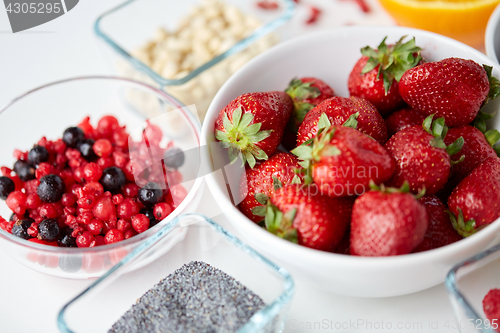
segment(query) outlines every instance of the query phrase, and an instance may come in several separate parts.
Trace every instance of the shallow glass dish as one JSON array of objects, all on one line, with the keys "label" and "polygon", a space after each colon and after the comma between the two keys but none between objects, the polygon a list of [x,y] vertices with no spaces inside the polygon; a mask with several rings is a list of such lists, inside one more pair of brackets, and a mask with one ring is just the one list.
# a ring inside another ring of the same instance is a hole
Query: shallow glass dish
[{"label": "shallow glass dish", "polygon": [[[184,71],[173,78],[167,78],[161,75],[134,53],[137,48],[144,45],[149,41],[154,41],[157,29],[162,27],[169,31],[173,31],[178,25],[179,21],[187,15],[192,7],[200,4],[202,0],[167,0],[163,1],[149,0],[130,0],[103,13],[96,21],[94,27],[95,34],[105,43],[104,51],[110,56],[112,69],[121,76],[132,78],[155,86],[164,89],[187,105],[195,104],[202,119],[210,102],[218,90],[231,74],[254,56],[275,44],[287,35],[284,29],[275,30],[290,20],[294,12],[295,4],[293,0],[273,0],[278,4],[278,8],[273,10],[267,10],[259,8],[256,0],[220,0],[224,3],[236,7],[243,13],[259,20],[263,24],[255,28],[240,39],[236,39],[228,48],[222,47],[221,51],[215,51],[215,57],[198,65],[192,71]],[[215,31],[215,35],[222,35],[224,29]]]},{"label": "shallow glass dish", "polygon": [[462,333],[493,333],[498,332],[493,328],[500,328],[500,322],[493,323],[486,319],[483,309],[482,302],[487,293],[492,289],[500,288],[500,245],[495,246],[457,265],[448,273],[445,284],[455,313],[456,321],[453,325]]},{"label": "shallow glass dish", "polygon": [[[203,261],[233,277],[262,298],[266,306],[254,314],[246,325],[240,328],[237,332],[279,332],[283,330],[285,320],[294,291],[294,283],[287,271],[271,262],[235,237],[209,218],[197,213],[189,213],[177,217],[126,257],[98,280],[65,305],[58,314],[58,326],[61,332],[107,332],[111,327],[136,301],[142,295],[156,284],[180,267],[193,261]],[[150,269],[146,267],[140,272],[124,273],[128,271],[128,267],[157,250],[163,239],[180,228],[188,227],[188,231],[185,239],[177,244]]]},{"label": "shallow glass dish", "polygon": [[[162,128],[165,141],[173,141],[176,146],[184,150],[196,151],[200,145],[200,126],[198,120],[178,101],[162,91],[144,84],[124,79],[108,77],[81,77],[51,83],[32,90],[16,98],[0,109],[0,166],[12,166],[15,161],[13,154],[14,149],[28,150],[45,135],[49,141],[61,137],[64,130],[68,127],[78,125],[86,116],[90,116],[91,123],[95,125],[99,118],[105,115],[114,115],[122,125],[126,125],[131,136],[142,132],[147,120]],[[186,162],[179,170],[188,181],[182,183],[188,192],[187,196],[167,218],[148,230],[127,240],[112,244],[90,248],[64,248],[29,242],[0,229],[0,249],[22,264],[37,271],[54,276],[73,279],[86,279],[100,276],[138,246],[181,213],[193,211],[200,199],[202,180],[196,177],[199,160],[195,153],[186,154]],[[187,230],[181,228],[164,239],[164,244],[131,268],[135,269],[154,260],[178,242],[183,239]],[[4,200],[0,200],[0,215],[8,220],[11,213]],[[140,95],[142,103],[131,104],[125,97],[130,94]],[[147,119],[142,111],[146,108],[154,110],[159,116]]]}]

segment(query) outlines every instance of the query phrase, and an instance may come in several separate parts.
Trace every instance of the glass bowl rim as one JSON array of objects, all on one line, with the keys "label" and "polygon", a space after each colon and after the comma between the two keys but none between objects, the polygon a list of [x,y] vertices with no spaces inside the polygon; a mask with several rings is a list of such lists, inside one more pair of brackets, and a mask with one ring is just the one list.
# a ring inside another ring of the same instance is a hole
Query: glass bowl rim
[{"label": "glass bowl rim", "polygon": [[[16,237],[0,228],[0,242],[3,239],[27,248],[49,252],[56,254],[83,254],[103,252],[125,246],[143,242],[159,231],[161,227],[169,223],[178,216],[179,212],[185,209],[193,200],[203,181],[203,177],[197,177],[191,189],[181,204],[172,211],[172,213],[153,227],[140,234],[117,243],[107,244],[91,248],[68,248],[35,243]],[[125,78],[114,76],[98,76],[81,76],[63,79],[44,84],[28,91],[12,99],[0,108],[0,116],[13,105],[24,98],[42,89],[76,81],[98,80],[136,85],[151,91],[159,95],[181,111],[192,127],[200,146],[201,144],[201,126],[199,122],[191,113],[186,111],[184,104],[164,91],[144,83]]]},{"label": "glass bowl rim", "polygon": [[127,60],[135,69],[145,73],[157,83],[163,86],[171,86],[182,85],[223,60],[241,51],[246,48],[256,40],[273,31],[290,20],[295,10],[295,4],[294,0],[279,0],[284,2],[286,6],[282,15],[276,19],[257,29],[249,36],[239,41],[226,51],[200,66],[191,71],[184,77],[177,79],[167,79],[162,77],[141,61],[132,55],[123,48],[110,36],[103,31],[101,24],[103,19],[138,0],[129,0],[110,9],[98,16],[94,23],[93,30],[97,37],[101,39],[115,51]]},{"label": "glass bowl rim", "polygon": [[[159,240],[181,222],[182,218],[192,216],[202,218],[203,222],[209,224],[214,231],[220,234],[235,247],[239,248],[243,252],[252,257],[252,259],[263,263],[282,277],[281,285],[283,286],[283,291],[269,304],[255,313],[245,325],[239,328],[238,333],[252,332],[256,329],[262,329],[272,319],[279,314],[280,310],[284,308],[289,304],[295,293],[295,283],[289,272],[269,259],[235,236],[210,218],[200,213],[187,213],[175,217],[170,224],[163,226],[160,230],[121,260],[114,266],[82,291],[63,305],[59,311],[57,317],[57,323],[58,327],[61,332],[73,332],[69,328],[64,318],[65,312],[69,306],[90,291],[99,286],[102,281],[106,279],[122,266],[134,259],[148,249],[155,246],[155,242]],[[257,315],[261,316],[255,317]]]}]

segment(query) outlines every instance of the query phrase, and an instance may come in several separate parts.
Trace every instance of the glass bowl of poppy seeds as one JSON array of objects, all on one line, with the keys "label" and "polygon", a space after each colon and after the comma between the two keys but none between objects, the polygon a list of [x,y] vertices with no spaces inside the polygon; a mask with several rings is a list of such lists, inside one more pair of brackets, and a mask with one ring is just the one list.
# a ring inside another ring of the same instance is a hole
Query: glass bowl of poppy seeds
[{"label": "glass bowl of poppy seeds", "polygon": [[[282,332],[295,285],[287,271],[274,264],[239,240],[212,220],[200,214],[188,213],[177,218],[146,242],[144,246],[131,253],[109,272],[64,306],[58,314],[58,325],[61,332],[142,332]],[[175,224],[190,226],[184,241],[177,243],[167,255],[160,257],[153,267],[148,266],[139,271],[123,274],[127,268],[156,248],[159,241],[170,233]]]},{"label": "glass bowl of poppy seeds", "polygon": [[[186,107],[166,93],[144,84],[124,79],[109,77],[83,77],[54,82],[32,90],[14,99],[0,110],[0,248],[23,265],[49,275],[73,279],[83,279],[99,277],[180,214],[194,210],[200,198],[202,179],[198,177],[200,137],[200,125],[194,109]],[[155,250],[128,268],[136,269],[151,262],[169,250],[186,236],[187,228],[177,225]],[[143,108],[154,111],[155,116],[145,117]],[[126,97],[131,94],[137,97],[132,104]]]}]

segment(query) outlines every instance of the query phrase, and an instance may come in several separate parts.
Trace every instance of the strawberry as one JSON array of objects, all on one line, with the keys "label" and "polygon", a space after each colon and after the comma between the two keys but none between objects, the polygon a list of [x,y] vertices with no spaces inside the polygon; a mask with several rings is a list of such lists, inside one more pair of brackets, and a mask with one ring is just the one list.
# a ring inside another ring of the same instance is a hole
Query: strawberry
[{"label": "strawberry", "polygon": [[417,200],[412,194],[408,193],[409,189],[407,182],[398,190],[391,188],[386,189],[382,186],[366,193],[356,199],[352,211],[350,246],[350,254],[361,256],[390,256],[410,253],[423,241],[428,225],[428,219],[425,207],[421,204]]},{"label": "strawberry", "polygon": [[451,219],[455,228],[462,236],[467,237],[481,229],[496,220],[500,215],[500,205],[497,204],[500,202],[500,159],[497,157],[492,157],[484,161],[478,166],[466,177],[462,180],[452,192],[448,200],[448,204],[451,215]]},{"label": "strawberry", "polygon": [[255,193],[260,193],[269,197],[274,192],[274,188],[276,181],[275,179],[279,180],[282,184],[287,185],[291,183],[296,174],[295,169],[300,168],[298,160],[294,155],[279,151],[274,154],[266,161],[252,169],[247,167],[240,181],[240,195],[245,199],[238,205],[243,214],[256,223],[264,219],[252,213],[252,209],[261,205],[255,198]]},{"label": "strawberry", "polygon": [[350,231],[349,229],[345,232],[344,236],[333,252],[339,254],[350,255]]},{"label": "strawberry", "polygon": [[360,97],[366,99],[375,106],[382,116],[386,116],[404,105],[404,103],[399,93],[398,81],[406,70],[417,65],[421,59],[420,52],[420,48],[416,46],[414,38],[404,44],[405,35],[395,44],[389,46],[385,44],[386,36],[376,50],[368,46],[361,49],[362,56],[357,62],[349,75],[348,84],[350,95]]},{"label": "strawberry", "polygon": [[451,192],[458,184],[462,180],[468,175],[480,164],[486,159],[497,156],[496,150],[491,146],[500,139],[500,133],[496,130],[490,130],[484,134],[473,126],[465,125],[449,129],[444,141],[448,146],[450,144],[460,137],[464,138],[464,144],[459,154],[451,156],[451,160],[458,162],[460,156],[464,156],[463,161],[452,165],[450,177],[445,187],[441,192],[447,198]]},{"label": "strawberry", "polygon": [[423,240],[421,244],[412,252],[420,252],[430,250],[454,243],[462,239],[463,238],[456,231],[453,226],[447,213],[447,207],[437,196],[425,196],[418,200],[425,207],[429,220],[429,224]]},{"label": "strawberry", "polygon": [[444,117],[447,124],[452,127],[468,124],[475,119],[482,105],[489,99],[495,98],[499,93],[498,80],[491,76],[491,67],[482,67],[474,61],[456,58],[448,58],[440,61],[424,63],[408,70],[403,75],[399,83],[399,92],[404,101],[414,109],[427,115],[435,114],[439,117]]},{"label": "strawberry", "polygon": [[427,116],[423,114],[414,110],[409,107],[402,108],[404,109],[396,111],[386,118],[385,121],[389,137],[393,136],[396,133],[405,128],[417,125],[421,125],[426,117]]},{"label": "strawberry", "polygon": [[334,125],[343,125],[351,116],[355,115],[358,123],[357,129],[373,138],[383,144],[387,139],[387,131],[384,120],[373,105],[364,99],[356,97],[345,98],[336,96],[328,99],[319,104],[306,114],[303,122],[299,128],[297,142],[297,146],[315,137],[318,131],[318,122],[322,114],[326,114],[330,122]]},{"label": "strawberry", "polygon": [[411,193],[417,193],[425,189],[427,195],[432,195],[439,191],[446,183],[450,174],[451,163],[450,156],[459,152],[463,145],[463,138],[457,139],[453,144],[446,146],[443,139],[447,132],[447,128],[444,122],[444,118],[440,118],[432,122],[432,115],[425,119],[423,126],[415,126],[404,129],[398,132],[388,140],[384,146],[396,161],[396,169],[393,176],[388,183],[391,186],[397,187],[402,186],[405,181],[409,181]]},{"label": "strawberry", "polygon": [[284,147],[290,150],[296,147],[297,135],[297,131],[305,116],[309,111],[324,100],[334,96],[334,90],[322,80],[312,77],[306,77],[298,79],[293,79],[285,91],[292,99],[294,102],[294,109],[284,133],[282,143]]},{"label": "strawberry", "polygon": [[353,200],[349,198],[333,198],[322,194],[316,185],[305,185],[291,184],[278,189],[271,197],[266,208],[265,223],[268,231],[280,237],[310,248],[326,251],[333,251],[342,239],[348,227],[350,219]]},{"label": "strawberry", "polygon": [[232,101],[220,112],[215,124],[215,137],[227,148],[229,148],[229,155],[232,163],[236,160],[240,151],[242,155],[243,161],[246,162],[253,168],[256,163],[256,159],[263,160],[267,160],[269,155],[273,154],[277,149],[281,141],[283,135],[283,131],[293,110],[293,103],[290,97],[284,92],[274,91],[276,92],[260,92],[243,94]]},{"label": "strawberry", "polygon": [[496,332],[500,332],[499,322],[500,322],[500,289],[491,289],[484,298],[482,303],[484,312],[486,317],[490,324]]},{"label": "strawberry", "polygon": [[326,129],[315,138],[311,146],[302,145],[291,151],[302,160],[301,165],[305,168],[302,172],[306,172],[305,183],[315,182],[324,194],[337,197],[363,194],[372,179],[378,185],[390,179],[395,169],[395,163],[387,151],[376,141],[355,129],[343,126],[329,125],[326,115],[322,115],[319,124],[326,122]]}]

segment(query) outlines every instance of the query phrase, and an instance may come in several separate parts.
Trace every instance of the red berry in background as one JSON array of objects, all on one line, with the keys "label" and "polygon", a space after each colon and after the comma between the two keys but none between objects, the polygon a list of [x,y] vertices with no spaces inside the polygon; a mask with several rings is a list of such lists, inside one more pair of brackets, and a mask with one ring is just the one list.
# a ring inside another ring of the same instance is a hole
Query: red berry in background
[{"label": "red berry in background", "polygon": [[335,96],[324,101],[308,112],[298,131],[297,146],[315,137],[318,132],[318,121],[324,113],[332,125],[343,125],[351,116],[355,117],[357,121],[357,125],[356,129],[365,134],[370,136],[382,144],[387,140],[387,131],[385,123],[382,117],[373,105],[369,102],[361,98],[355,97],[346,98]]},{"label": "red berry in background", "polygon": [[163,137],[163,133],[160,127],[149,122],[148,123],[143,134],[149,145],[158,145],[161,141]]},{"label": "red berry in background", "polygon": [[87,117],[82,120],[82,122],[76,127],[79,127],[84,132],[85,136],[91,136],[94,130],[94,129],[90,123],[90,117]]},{"label": "red berry in background", "polygon": [[436,114],[436,117],[444,117],[447,125],[453,127],[469,124],[475,119],[483,103],[487,101],[490,90],[489,77],[491,73],[491,67],[489,74],[482,66],[471,60],[455,58],[449,58],[438,61],[424,63],[408,70],[402,75],[399,85],[399,92],[404,101],[414,109],[427,115]]},{"label": "red berry in background", "polygon": [[83,186],[82,191],[85,193],[90,194],[96,197],[99,197],[103,195],[104,193],[104,189],[102,185],[98,182],[89,182]]},{"label": "red berry in background", "polygon": [[93,149],[96,155],[100,157],[109,157],[113,150],[113,147],[110,141],[106,139],[97,139],[93,145]]},{"label": "red berry in background", "polygon": [[426,117],[425,115],[410,108],[411,107],[407,107],[390,114],[385,120],[389,137],[393,136],[396,133],[406,128],[422,124]]},{"label": "red berry in background", "polygon": [[408,193],[409,189],[406,183],[399,192],[387,191],[383,188],[367,192],[356,199],[352,211],[350,245],[350,254],[361,256],[390,256],[411,253],[423,240],[429,223],[425,207],[421,204],[417,200],[412,194]]},{"label": "red berry in background", "polygon": [[117,194],[112,196],[112,201],[114,205],[118,205],[123,202],[124,198],[122,194]]},{"label": "red berry in background", "polygon": [[57,217],[60,215],[52,204],[48,203],[47,203],[40,206],[39,211],[40,217],[44,218],[52,219]]},{"label": "red berry in background", "polygon": [[50,174],[54,172],[51,171],[53,170],[51,165],[49,163],[45,162],[39,164],[37,169],[36,170],[35,174],[37,179],[40,180],[41,178]]},{"label": "red berry in background", "polygon": [[100,235],[104,227],[104,223],[101,221],[97,219],[93,219],[90,223],[87,224],[87,228],[90,233],[94,235]]},{"label": "red berry in background", "polygon": [[133,228],[129,228],[131,229],[127,229],[123,234],[124,234],[124,239],[128,239],[138,234],[137,233]]},{"label": "red berry in background", "polygon": [[116,229],[121,230],[119,231],[124,232],[129,229],[132,228],[132,224],[128,221],[123,219],[119,219],[117,222],[116,227]]},{"label": "red berry in background", "polygon": [[134,215],[131,219],[131,223],[133,228],[137,233],[141,233],[145,231],[149,228],[150,222],[149,218],[147,217],[143,214],[136,214],[138,215]]},{"label": "red berry in background", "polygon": [[91,162],[86,165],[83,170],[83,175],[84,179],[88,182],[95,182],[99,181],[102,175],[102,169],[95,163]]},{"label": "red berry in background", "polygon": [[111,136],[113,132],[114,131],[119,128],[119,124],[117,119],[115,117],[111,116],[103,116],[98,122],[97,127],[97,131],[102,135],[105,137]]},{"label": "red berry in background", "polygon": [[110,167],[114,166],[114,162],[112,158],[108,157],[102,157],[98,159],[96,163],[97,163],[102,170],[103,170]]},{"label": "red berry in background", "polygon": [[159,203],[155,205],[153,212],[154,215],[157,220],[160,221],[167,217],[173,210],[171,206],[169,204],[165,203]]},{"label": "red berry in background", "polygon": [[132,198],[137,197],[139,189],[139,187],[134,183],[129,183],[124,186],[123,191],[124,195],[128,198]]},{"label": "red berry in background", "polygon": [[34,209],[40,207],[41,203],[41,201],[39,197],[36,193],[32,193],[27,195],[26,203],[26,207],[29,209]]},{"label": "red berry in background", "polygon": [[77,200],[77,206],[85,209],[89,209],[93,207],[96,203],[96,198],[92,195],[85,195],[83,196]]},{"label": "red berry in background", "polygon": [[112,202],[112,200],[108,197],[103,197],[97,201],[95,205],[92,209],[92,213],[93,213],[95,217],[103,221],[107,221],[111,220],[116,219],[116,214],[115,207]]},{"label": "red berry in background", "polygon": [[115,145],[115,146],[124,148],[128,147],[129,135],[123,130],[118,130],[114,132],[112,138]]},{"label": "red berry in background", "polygon": [[170,193],[175,207],[178,207],[186,197],[188,193],[188,192],[182,185],[178,184],[171,187],[170,188]]},{"label": "red berry in background", "polygon": [[118,242],[123,240],[124,238],[123,234],[120,230],[116,229],[112,229],[108,231],[104,237],[104,240],[105,244],[110,244]]},{"label": "red berry in background", "polygon": [[76,237],[76,244],[79,248],[84,247],[89,247],[92,242],[94,239],[94,235],[92,235],[89,231],[85,231]]},{"label": "red berry in background", "polygon": [[122,203],[117,206],[117,214],[118,218],[127,219],[125,220],[130,220],[132,216],[138,214],[140,210],[139,206],[138,206],[137,202],[130,198],[125,198]]},{"label": "red berry in background", "polygon": [[482,302],[483,310],[486,316],[487,320],[489,320],[490,324],[496,332],[500,332],[500,326],[495,325],[500,322],[500,289],[491,289],[484,298]]},{"label": "red berry in background", "polygon": [[452,225],[449,215],[446,212],[448,208],[437,196],[425,196],[418,200],[425,208],[427,212],[429,223],[427,230],[424,236],[424,240],[420,244],[413,252],[420,252],[430,250],[454,243],[462,239],[463,237],[459,235]]},{"label": "red berry in background", "polygon": [[14,191],[9,194],[9,195],[6,200],[6,204],[9,208],[12,211],[17,214],[22,215],[25,213],[26,209],[26,205],[27,195],[20,191]]}]

